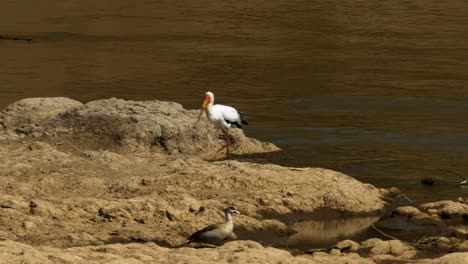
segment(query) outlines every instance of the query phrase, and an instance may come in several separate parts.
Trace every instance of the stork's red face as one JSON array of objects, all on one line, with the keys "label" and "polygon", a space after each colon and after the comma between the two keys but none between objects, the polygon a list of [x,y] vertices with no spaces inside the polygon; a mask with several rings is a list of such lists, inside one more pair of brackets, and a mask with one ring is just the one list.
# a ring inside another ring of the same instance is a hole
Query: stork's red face
[{"label": "stork's red face", "polygon": [[211,100],[211,98],[209,94],[205,94],[204,101],[202,107],[202,111],[206,110],[207,107]]}]

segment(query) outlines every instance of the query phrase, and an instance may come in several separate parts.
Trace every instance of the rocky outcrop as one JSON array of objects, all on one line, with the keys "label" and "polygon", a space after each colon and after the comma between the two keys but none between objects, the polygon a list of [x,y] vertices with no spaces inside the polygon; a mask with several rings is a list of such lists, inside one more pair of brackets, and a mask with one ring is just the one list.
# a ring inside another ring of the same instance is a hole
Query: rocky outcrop
[{"label": "rocky outcrop", "polygon": [[[0,114],[0,127],[3,131],[3,136],[11,139],[18,138],[34,138],[60,144],[65,148],[72,149],[103,149],[117,151],[133,152],[151,150],[166,154],[176,154],[195,155],[212,158],[225,143],[224,135],[205,119],[194,128],[197,115],[197,110],[186,110],[179,104],[171,102],[153,101],[136,102],[123,100],[114,98],[94,101],[85,104],[66,98],[32,98],[21,100],[10,105]],[[235,154],[269,152],[278,150],[277,146],[246,137],[239,128],[231,130]]]}]

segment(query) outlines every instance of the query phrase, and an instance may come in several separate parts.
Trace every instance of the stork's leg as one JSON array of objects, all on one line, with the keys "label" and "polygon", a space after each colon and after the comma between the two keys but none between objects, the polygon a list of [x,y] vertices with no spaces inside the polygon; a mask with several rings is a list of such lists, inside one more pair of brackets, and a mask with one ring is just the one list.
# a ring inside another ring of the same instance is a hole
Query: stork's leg
[{"label": "stork's leg", "polygon": [[224,130],[226,138],[226,144],[227,158],[229,158],[230,150],[230,145],[229,136],[228,129]]},{"label": "stork's leg", "polygon": [[218,153],[222,151],[222,150],[226,148],[227,154],[227,158],[229,158],[230,150],[230,146],[231,146],[229,134],[227,129],[223,129],[224,135],[225,133],[226,141],[226,145],[220,148],[217,152]]}]

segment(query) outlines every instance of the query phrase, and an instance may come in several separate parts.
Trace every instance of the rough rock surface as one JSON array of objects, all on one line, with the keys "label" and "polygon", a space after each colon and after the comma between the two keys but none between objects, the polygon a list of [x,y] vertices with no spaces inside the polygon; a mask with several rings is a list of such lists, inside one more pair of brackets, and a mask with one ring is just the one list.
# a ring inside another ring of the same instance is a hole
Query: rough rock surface
[{"label": "rough rock surface", "polygon": [[0,113],[0,129],[11,132],[11,134],[35,136],[39,136],[43,131],[42,127],[51,119],[68,110],[73,108],[82,106],[82,103],[71,99],[59,97],[57,98],[33,98],[23,99],[10,105]]},{"label": "rough rock surface", "polygon": [[283,214],[295,211],[311,212],[320,207],[326,207],[357,214],[368,214],[382,211],[387,204],[382,198],[386,192],[334,171],[322,169],[312,169],[296,170],[275,165],[263,165],[232,160],[209,162],[198,159],[175,157],[157,154],[135,156],[106,151],[84,151],[80,153],[64,152],[46,142],[30,142],[0,143],[0,156],[4,157],[0,167],[0,223],[3,227],[0,237],[32,243],[67,247],[72,246],[101,244],[110,241],[154,241],[174,245],[182,243],[191,232],[212,222],[223,221],[221,210],[228,205],[235,204],[244,214],[235,219],[238,228],[249,231],[262,230],[269,228],[276,230],[285,229],[284,225],[261,216],[265,211]]},{"label": "rough rock surface", "polygon": [[458,253],[453,253],[445,255],[435,260],[434,261],[435,264],[463,264],[468,263],[468,253],[462,253],[456,252]]},{"label": "rough rock surface", "polygon": [[154,263],[269,263],[315,264],[320,263],[343,264],[366,264],[407,263],[430,264],[466,264],[468,259],[468,253],[450,253],[435,259],[406,257],[381,254],[365,258],[356,253],[334,255],[323,252],[316,252],[312,254],[294,256],[286,251],[269,247],[264,247],[256,242],[250,241],[237,241],[229,242],[217,248],[194,249],[185,247],[172,249],[159,246],[154,243],[138,243],[105,245],[97,246],[75,247],[65,249],[47,246],[39,246],[35,247],[18,242],[7,240],[0,242],[0,263],[28,263],[32,264],[65,263],[127,263],[134,264]]},{"label": "rough rock surface", "polygon": [[210,248],[202,249],[186,248],[170,249],[159,246],[153,243],[137,244],[120,244],[90,247],[84,247],[64,249],[49,247],[39,247],[35,248],[21,243],[10,241],[0,241],[0,254],[4,260],[8,260],[11,263],[38,263],[42,264],[53,263],[133,263],[137,264],[144,263],[320,263],[314,261],[308,256],[299,256],[295,257],[286,251],[273,248],[265,248],[256,242],[250,241],[236,241],[227,243],[223,246],[214,249]]}]

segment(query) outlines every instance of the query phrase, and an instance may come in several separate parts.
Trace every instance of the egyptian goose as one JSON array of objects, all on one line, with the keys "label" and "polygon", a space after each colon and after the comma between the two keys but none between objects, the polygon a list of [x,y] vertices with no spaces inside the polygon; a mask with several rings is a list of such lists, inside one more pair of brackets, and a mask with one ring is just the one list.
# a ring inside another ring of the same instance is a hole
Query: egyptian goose
[{"label": "egyptian goose", "polygon": [[226,238],[230,237],[233,232],[234,226],[232,218],[232,214],[241,214],[235,207],[229,207],[225,209],[225,216],[226,222],[219,224],[213,224],[209,225],[202,229],[194,233],[189,237],[188,242],[202,242],[212,244],[218,244],[223,242]]}]

